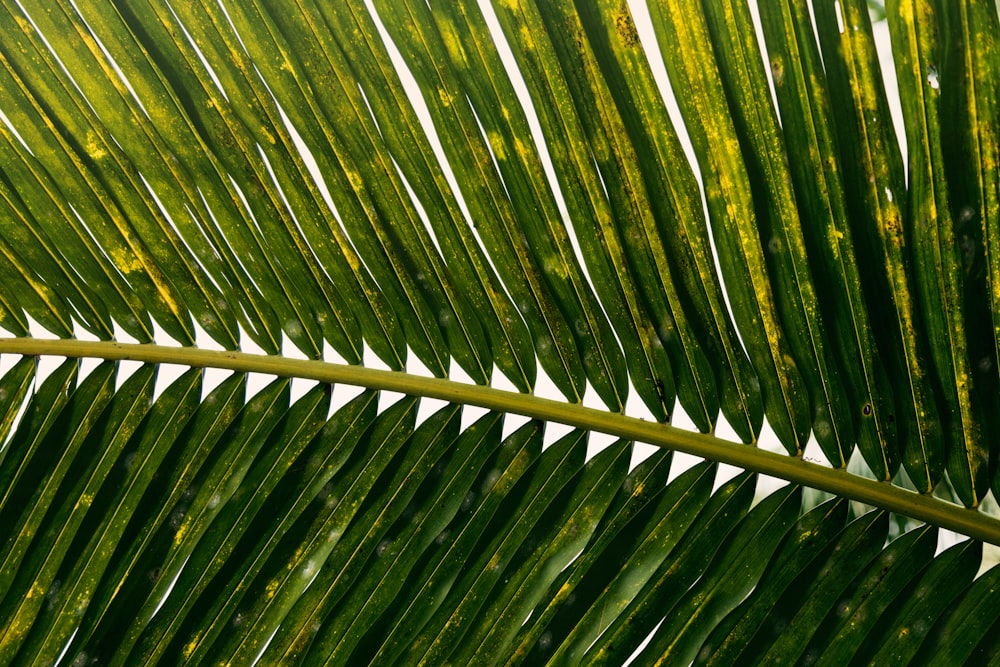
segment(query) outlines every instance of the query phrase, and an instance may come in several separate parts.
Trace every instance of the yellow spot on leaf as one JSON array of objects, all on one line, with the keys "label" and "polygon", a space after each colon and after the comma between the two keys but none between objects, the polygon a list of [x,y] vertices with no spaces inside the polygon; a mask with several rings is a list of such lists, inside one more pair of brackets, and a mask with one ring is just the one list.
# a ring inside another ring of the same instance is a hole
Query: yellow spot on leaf
[{"label": "yellow spot on leaf", "polygon": [[530,51],[534,50],[535,46],[533,38],[527,27],[522,26],[519,31],[519,35],[521,44],[524,49]]},{"label": "yellow spot on leaf", "polygon": [[515,137],[515,149],[519,157],[523,160],[528,160],[533,154],[532,148],[521,141],[520,138]]},{"label": "yellow spot on leaf", "polygon": [[122,273],[126,274],[142,270],[143,267],[137,256],[126,249],[117,248],[111,250],[110,254],[113,263]]},{"label": "yellow spot on leaf", "polygon": [[440,35],[448,52],[451,56],[458,64],[465,65],[467,61],[466,53],[456,33],[453,23],[450,21],[442,20],[438,25]]},{"label": "yellow spot on leaf", "polygon": [[183,647],[182,652],[184,659],[186,660],[190,658],[197,646],[198,641],[198,637],[196,636]]},{"label": "yellow spot on leaf", "polygon": [[107,152],[98,138],[92,131],[87,133],[86,151],[91,158],[95,160],[99,160],[107,156]]},{"label": "yellow spot on leaf", "polygon": [[491,131],[487,133],[487,134],[490,145],[498,161],[506,160],[506,150],[502,139],[498,133]]}]

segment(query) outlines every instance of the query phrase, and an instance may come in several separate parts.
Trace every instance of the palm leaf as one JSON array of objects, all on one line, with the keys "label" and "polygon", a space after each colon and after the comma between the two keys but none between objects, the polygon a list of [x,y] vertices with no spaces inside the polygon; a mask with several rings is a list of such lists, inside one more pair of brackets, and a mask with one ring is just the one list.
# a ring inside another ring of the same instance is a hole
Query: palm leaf
[{"label": "palm leaf", "polygon": [[[893,0],[885,6],[897,75],[884,84],[866,1],[765,2],[757,18],[744,0],[431,2],[196,2],[56,0],[48,4],[0,1],[0,346],[0,662],[7,664],[361,664],[810,663],[979,661],[995,653],[997,569],[983,570],[983,541],[1000,544],[1000,521],[988,511],[995,493],[1000,292],[996,247],[1000,18],[992,1]],[[906,173],[888,101],[902,100]],[[969,538],[937,550],[940,528]]]}]

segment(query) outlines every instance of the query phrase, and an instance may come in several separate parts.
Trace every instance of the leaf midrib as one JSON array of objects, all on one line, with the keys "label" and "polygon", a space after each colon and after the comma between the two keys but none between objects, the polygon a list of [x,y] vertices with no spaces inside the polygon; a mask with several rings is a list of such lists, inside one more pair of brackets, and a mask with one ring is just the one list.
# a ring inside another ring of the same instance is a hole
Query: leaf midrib
[{"label": "leaf midrib", "polygon": [[936,498],[794,457],[626,415],[521,393],[443,379],[351,365],[278,356],[165,345],[21,337],[0,339],[0,354],[86,358],[159,364],[174,364],[247,373],[252,372],[354,386],[441,400],[553,422],[678,451],[827,492],[852,500],[893,512],[996,545],[1000,545],[1000,519]]}]

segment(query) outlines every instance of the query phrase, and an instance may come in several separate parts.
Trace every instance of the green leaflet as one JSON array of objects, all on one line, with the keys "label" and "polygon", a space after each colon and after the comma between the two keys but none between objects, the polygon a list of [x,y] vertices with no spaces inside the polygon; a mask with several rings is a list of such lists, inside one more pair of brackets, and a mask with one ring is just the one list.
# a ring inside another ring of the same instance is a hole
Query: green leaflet
[{"label": "green leaflet", "polygon": [[[349,196],[356,198],[363,210],[362,216],[340,214],[355,243],[367,245],[384,263],[381,267],[371,263],[384,290],[397,283],[406,295],[391,304],[397,312],[406,312],[416,305],[421,327],[442,334],[446,348],[434,351],[438,358],[427,364],[437,376],[449,373],[449,353],[477,383],[486,383],[492,371],[492,357],[480,325],[433,242],[372,122],[358,127],[348,122],[353,116],[367,121],[356,85],[348,84],[343,94],[327,103],[323,80],[313,80],[314,93],[296,54],[287,46],[294,37],[277,33],[268,16],[248,6],[234,11],[232,20],[252,39],[250,50],[277,100],[304,134],[325,173],[344,173]],[[373,23],[352,28],[359,43],[376,36]],[[268,100],[266,105],[275,128],[282,128],[282,121]],[[224,28],[230,19],[211,8],[217,26]],[[359,63],[371,57],[358,47],[353,53]],[[238,53],[241,49],[234,36],[228,37],[231,50]],[[253,78],[249,61],[241,66],[247,79]],[[361,8],[344,7],[342,11],[356,15]],[[330,157],[338,162],[333,170],[327,168]],[[308,56],[303,40],[303,56]]]},{"label": "green leaflet", "polygon": [[648,517],[663,510],[669,515],[680,511],[690,484],[702,478],[695,474],[682,475],[683,481],[671,486],[669,494],[665,488],[673,459],[671,452],[658,452],[631,471],[602,519],[595,542],[572,566],[565,569],[549,585],[532,612],[533,621],[523,625],[515,638],[513,656],[516,661],[538,662],[547,658],[560,647],[566,636],[580,626],[580,619],[594,608],[594,601],[599,599],[608,584],[622,568],[633,547],[646,537],[653,527]]},{"label": "green leaflet", "polygon": [[720,263],[736,323],[741,330],[748,353],[760,380],[767,418],[784,446],[793,455],[803,451],[812,419],[804,381],[778,318],[774,294],[768,282],[764,248],[757,228],[754,203],[736,129],[732,120],[703,11],[695,2],[679,1],[653,4],[650,10],[666,66],[697,155],[704,182],[705,193]]},{"label": "green leaflet", "polygon": [[412,399],[403,399],[381,414],[362,436],[362,444],[369,440],[373,449],[354,452],[345,467],[343,476],[328,490],[332,495],[329,503],[324,502],[319,518],[311,527],[327,541],[315,554],[331,565],[316,573],[318,561],[301,561],[295,573],[300,577],[316,576],[318,585],[312,586],[295,600],[288,614],[291,622],[278,629],[265,653],[267,661],[286,662],[300,657],[316,639],[331,606],[346,592],[343,585],[334,587],[332,583],[343,581],[344,568],[355,553],[368,553],[377,547],[377,533],[348,531],[349,527],[374,508],[366,500],[369,493],[391,492],[383,480],[392,463],[400,460],[399,454],[413,432],[417,404]]},{"label": "green leaflet", "polygon": [[415,491],[409,505],[436,507],[443,511],[426,513],[404,509],[401,514],[393,513],[389,528],[369,559],[369,565],[342,599],[330,621],[323,642],[333,656],[346,656],[369,653],[382,618],[390,613],[398,595],[404,594],[405,582],[433,545],[446,543],[450,534],[448,526],[459,512],[466,508],[470,494],[476,494],[476,480],[489,472],[488,467],[501,443],[500,430],[502,422],[499,414],[490,412],[457,436],[457,424],[453,421],[437,435],[438,442],[419,458],[419,465],[408,474],[416,483],[406,485]]},{"label": "green leaflet", "polygon": [[[34,39],[29,47],[23,41],[36,34],[27,20],[16,21],[18,10],[8,8],[0,13],[10,37],[10,51],[2,55],[4,76],[0,77],[0,89],[19,105],[15,125],[39,160],[68,193],[97,238],[105,242],[112,266],[145,293],[165,330],[175,339],[191,345],[195,338],[188,308],[196,312],[210,330],[220,321],[212,303],[218,296],[155,202],[147,194],[140,177],[85,99],[73,93],[73,84],[58,74],[62,71],[47,48]],[[52,74],[43,77],[43,66]],[[37,66],[27,66],[26,60]]]},{"label": "green leaflet", "polygon": [[[12,243],[23,247],[40,245],[52,259],[35,261],[36,269],[59,265],[65,274],[80,276],[76,281],[83,296],[77,301],[64,292],[64,297],[71,298],[85,328],[95,328],[105,340],[113,335],[113,325],[104,318],[114,315],[125,331],[139,340],[152,341],[152,326],[136,295],[130,292],[125,280],[106,262],[74,216],[56,183],[43,167],[18,141],[6,126],[1,126],[0,156],[5,166],[4,177],[17,184],[17,195],[24,201],[24,208],[14,203],[18,213],[33,223],[28,229],[20,230],[14,225],[4,232]],[[47,276],[56,287],[62,284],[61,278]],[[5,302],[14,297],[0,294],[0,301]],[[105,321],[90,325],[91,318]],[[17,332],[16,325],[8,331]],[[19,335],[28,335],[26,330]]]},{"label": "green leaflet", "polygon": [[[819,626],[829,614],[827,601],[840,598],[849,589],[859,563],[865,563],[876,557],[883,548],[889,523],[889,515],[883,512],[870,512],[855,520],[843,530],[829,559],[820,567],[817,575],[810,573],[795,584],[782,596],[745,653],[763,655],[762,662],[791,659],[805,659],[805,649]],[[837,556],[841,554],[850,554],[850,558]]]},{"label": "green leaflet", "polygon": [[981,405],[975,398],[973,362],[970,356],[967,315],[964,303],[965,278],[963,274],[959,239],[951,213],[945,172],[939,111],[942,59],[938,22],[940,18],[931,3],[923,0],[896,0],[886,4],[904,113],[908,146],[908,213],[904,232],[912,242],[916,291],[930,344],[930,351],[938,383],[946,448],[946,464],[950,480],[962,502],[973,508],[979,503],[988,485],[987,450]]},{"label": "green leaflet", "polygon": [[[662,369],[668,362],[649,320],[649,316],[631,288],[618,232],[612,228],[610,205],[598,170],[607,153],[606,146],[591,144],[600,136],[588,131],[588,121],[580,116],[573,97],[574,82],[580,71],[567,70],[563,28],[545,28],[544,15],[534,2],[503,3],[495,9],[533,98],[539,102],[535,106],[557,174],[560,189],[595,290],[621,341],[627,366],[645,386],[644,399],[661,405],[653,415],[663,414],[663,403],[673,403],[671,384],[660,379]],[[583,360],[589,378],[607,405],[614,410],[625,403],[625,364],[620,363],[622,348],[603,335],[603,344],[588,343],[583,352]],[[658,393],[650,383],[658,380],[663,384]],[[596,317],[588,313],[588,321]]]},{"label": "green leaflet", "polygon": [[[694,659],[711,629],[737,605],[757,582],[778,545],[798,517],[801,498],[799,489],[789,486],[785,490],[771,494],[754,507],[743,521],[728,535],[701,578],[688,592],[687,596],[674,607],[674,613],[664,620],[638,658],[639,664],[664,664],[670,661],[689,662]],[[755,557],[742,561],[741,555],[750,549]]]},{"label": "green leaflet", "polygon": [[536,527],[529,533],[522,553],[531,551],[524,557],[519,556],[504,573],[503,586],[486,607],[486,613],[469,635],[465,649],[452,652],[452,659],[463,661],[468,656],[472,662],[485,660],[497,652],[508,650],[514,638],[524,624],[523,620],[536,604],[554,576],[572,563],[592,538],[600,521],[618,489],[620,481],[627,471],[632,452],[627,443],[619,442],[611,445],[589,461],[570,488],[562,491],[551,502],[552,506]]},{"label": "green leaflet", "polygon": [[846,522],[847,504],[834,500],[820,505],[806,514],[789,530],[773,555],[757,586],[759,593],[748,598],[717,624],[697,654],[694,664],[734,664],[744,652],[769,639],[766,635],[773,628],[771,613],[785,594],[798,594],[801,590],[801,579],[816,569],[816,559],[825,559]]},{"label": "green leaflet", "polygon": [[[106,546],[120,541],[151,480],[177,435],[183,429],[201,397],[202,371],[193,368],[172,384],[151,407],[143,418],[142,426],[121,450],[106,479],[100,481],[100,488],[70,548],[73,558],[65,560],[58,568],[56,578],[58,590],[50,596],[45,607],[36,619],[31,632],[21,650],[22,655],[55,662],[71,637],[77,630],[92,601],[103,597],[94,595],[116,551]],[[131,469],[139,470],[137,474],[130,474]]]},{"label": "green leaflet", "polygon": [[410,507],[421,484],[439,464],[458,435],[460,416],[454,405],[448,405],[429,417],[415,429],[391,459],[385,469],[375,482],[353,520],[363,526],[371,526],[366,532],[358,531],[338,542],[328,562],[332,578],[324,578],[323,594],[311,617],[327,627],[313,633],[314,639],[308,655],[328,656],[327,661],[341,661],[340,655],[349,655],[358,636],[346,636],[340,622],[354,618],[342,616],[342,600],[349,587],[353,588],[362,570],[375,567],[375,561],[392,560],[400,555],[400,545],[393,538],[391,527],[410,518]]},{"label": "green leaflet", "polygon": [[[573,631],[570,637],[575,640],[568,655],[583,656],[585,651],[587,660],[619,661],[628,647],[639,645],[659,620],[665,620],[671,614],[651,614],[652,609],[671,610],[682,601],[683,594],[705,571],[705,567],[731,529],[744,518],[751,501],[757,477],[751,475],[741,475],[728,482],[708,498],[706,486],[704,496],[684,499],[696,504],[696,512],[691,515],[690,523],[681,522],[664,531],[661,523],[652,538],[653,549],[640,548],[637,552],[640,563],[652,556],[651,576],[647,582],[632,576],[619,576],[596,607],[603,615],[615,611],[618,606],[624,607],[623,613],[609,615],[607,631],[591,646],[591,641],[579,642],[587,633]],[[698,471],[714,482],[716,470],[705,464],[685,474]],[[593,625],[593,614],[587,616]]]},{"label": "green leaflet", "polygon": [[[569,508],[566,504],[555,502],[555,498],[568,499],[582,482],[579,474],[584,465],[587,445],[584,432],[576,431],[561,439],[547,450],[551,455],[540,458],[539,463],[522,479],[518,480],[517,489],[498,511],[478,529],[482,535],[473,551],[476,565],[463,570],[451,593],[442,606],[429,620],[420,637],[403,655],[404,660],[424,664],[438,664],[456,652],[457,644],[477,625],[461,620],[475,618],[474,613],[490,604],[496,595],[503,597],[512,593],[505,585],[533,550],[537,541],[531,537],[537,527],[556,525],[552,521]],[[476,643],[466,642],[464,651],[474,650]]]},{"label": "green leaflet", "polygon": [[749,10],[745,0],[726,0],[722,2],[703,2],[710,36],[743,158],[754,210],[745,225],[752,226],[754,221],[771,281],[778,320],[809,396],[813,433],[829,462],[836,468],[845,467],[852,451],[856,435],[853,412],[849,406],[840,370],[824,335],[824,325],[809,264],[786,152],[775,112],[772,105]]},{"label": "green leaflet", "polygon": [[[263,323],[274,318],[273,310],[262,302],[262,295],[241,267],[236,255],[249,256],[238,225],[225,223],[244,219],[235,204],[239,200],[233,191],[226,192],[227,179],[174,94],[165,83],[164,73],[142,53],[130,47],[135,39],[119,16],[103,7],[95,9],[90,2],[76,4],[79,17],[63,3],[61,12],[49,12],[40,17],[43,23],[56,22],[52,29],[62,33],[79,32],[80,40],[63,40],[75,57],[94,64],[79,77],[89,99],[100,101],[101,119],[118,142],[126,147],[129,158],[142,173],[145,183],[169,212],[171,222],[180,228],[183,238],[223,292],[239,294],[244,307],[236,310],[235,316],[250,335],[264,350],[275,351],[280,348]],[[83,25],[83,20],[100,36],[101,44],[115,60],[113,66]],[[131,93],[114,66],[120,67],[135,93]],[[258,273],[255,280],[265,277]]]},{"label": "green leaflet", "polygon": [[[536,10],[542,25],[530,31],[537,39],[543,29],[549,38],[570,93],[574,113],[562,112],[561,119],[568,144],[566,171],[572,175],[561,184],[573,224],[596,288],[623,345],[633,384],[655,416],[671,412],[676,392],[682,406],[701,432],[713,431],[719,408],[714,375],[680,302],[658,239],[659,235],[636,149],[632,144],[583,20],[570,1],[536,3],[536,9],[520,13],[530,27]],[[555,95],[562,95],[555,84]]]},{"label": "green leaflet", "polygon": [[[20,481],[36,489],[28,503],[24,524],[12,549],[4,552],[0,577],[6,594],[2,603],[5,632],[0,641],[0,653],[5,661],[11,661],[23,645],[46,599],[45,594],[58,587],[57,576],[60,566],[71,550],[100,489],[132,434],[137,429],[152,400],[154,368],[146,365],[129,377],[118,391],[114,390],[115,365],[109,364],[88,376],[71,400],[70,409],[74,411],[67,421],[73,435],[73,444],[62,452],[54,470],[45,462],[31,461]],[[28,547],[24,539],[37,535]],[[35,479],[31,472],[42,472],[41,479]],[[63,640],[71,634],[62,630]],[[37,595],[27,594],[32,590],[43,594]]]},{"label": "green leaflet", "polygon": [[[607,321],[595,308],[596,302],[575,257],[527,121],[480,8],[457,3],[431,3],[431,13],[447,58],[458,81],[448,81],[446,68],[413,63],[416,77],[435,71],[438,94],[427,96],[431,112],[456,117],[444,126],[462,127],[461,138],[443,138],[443,146],[456,170],[461,187],[482,242],[501,274],[518,277],[505,282],[532,333],[539,362],[565,397],[576,402],[582,398],[587,378],[583,357],[591,346],[599,346],[611,333]],[[463,92],[470,104],[460,104]],[[408,7],[408,12],[422,11],[417,7]]]},{"label": "green leaflet", "polygon": [[[248,79],[243,61],[226,52],[228,31],[219,32],[204,11],[191,15],[193,8],[185,5],[180,15],[188,21],[179,25],[172,11],[155,3],[135,3],[118,9],[133,30],[150,33],[155,63],[172,82],[184,110],[213,160],[208,163],[188,146],[178,152],[183,156],[190,155],[199,170],[207,170],[206,188],[210,188],[218,170],[223,181],[223,196],[213,198],[216,208],[208,214],[225,239],[230,237],[244,266],[253,266],[250,277],[258,284],[268,304],[259,306],[270,319],[268,336],[277,339],[276,330],[286,333],[295,345],[313,358],[321,353],[324,337],[347,359],[359,358],[358,323],[352,321],[343,296],[357,294],[344,258],[332,252],[322,253],[330,274],[339,278],[345,289],[337,294],[305,241],[301,230],[314,228],[318,194],[304,186],[283,190],[281,182],[311,183],[301,178],[307,173],[297,152],[288,148],[292,142],[273,107],[273,97],[253,84],[254,78]],[[225,88],[199,79],[198,73],[206,67],[184,33],[188,31]],[[234,97],[231,103],[226,97],[225,89]],[[164,95],[153,90],[154,100]]]},{"label": "green leaflet", "polygon": [[908,662],[916,655],[935,620],[946,615],[949,607],[963,589],[971,583],[980,562],[983,544],[967,539],[951,547],[938,556],[893,603],[881,620],[881,633],[871,633],[855,655],[855,660],[876,664],[881,664],[890,659]]},{"label": "green leaflet", "polygon": [[835,117],[839,145],[845,166],[844,183],[863,280],[868,287],[871,317],[890,312],[875,329],[879,349],[896,390],[896,417],[901,443],[900,459],[910,478],[921,492],[930,492],[942,477],[945,457],[939,409],[931,380],[925,331],[919,326],[910,241],[902,230],[908,204],[902,195],[907,186],[886,95],[866,3],[858,1],[824,0],[816,4],[816,19],[833,105],[853,110],[850,114]]},{"label": "green leaflet", "polygon": [[[159,553],[158,574],[154,587],[137,614],[131,620],[125,633],[118,629],[119,647],[113,654],[112,664],[126,661],[130,655],[156,656],[165,654],[198,595],[208,584],[214,571],[225,564],[225,558],[230,552],[225,541],[227,529],[206,539],[214,520],[237,491],[253,462],[253,455],[263,447],[268,435],[288,406],[288,382],[280,380],[272,383],[249,401],[224,433],[212,433],[221,443],[204,462],[191,481],[189,507],[177,507],[161,529],[170,531],[171,548]],[[154,614],[169,587],[179,582],[184,595],[167,598],[169,614]],[[192,558],[195,568],[186,567]]]},{"label": "green leaflet", "polygon": [[[210,276],[220,274],[217,258],[205,242],[189,211],[199,209],[201,202],[191,178],[154,127],[109,60],[102,52],[72,8],[62,8],[32,16],[43,34],[60,34],[60,39],[50,42],[57,57],[64,61],[77,60],[93,64],[82,68],[71,81],[80,91],[77,95],[96,109],[94,138],[106,131],[122,153],[123,171],[139,173],[131,177],[131,187],[144,197],[151,193],[156,197],[157,214],[164,219],[146,215],[160,223],[158,228],[139,222],[139,216],[130,217],[139,232],[155,252],[162,267],[169,273],[188,271],[195,284],[184,292],[186,305],[195,313],[198,323],[210,336],[231,350],[239,346],[235,314]],[[32,32],[33,42],[40,54],[46,51],[36,33]],[[59,115],[64,118],[70,108],[64,108]],[[174,252],[168,251],[164,241],[168,241]]]},{"label": "green leaflet", "polygon": [[[338,127],[354,116],[355,132],[339,131],[357,141],[360,136],[367,137],[373,150],[385,152],[402,174],[405,187],[412,190],[423,211],[441,255],[473,312],[463,315],[481,322],[497,367],[522,391],[529,391],[536,378],[535,361],[526,326],[479,243],[475,231],[489,224],[488,215],[481,207],[480,198],[491,192],[494,202],[502,185],[489,172],[489,157],[484,149],[474,158],[461,153],[464,140],[472,138],[474,123],[460,106],[448,102],[461,96],[454,92],[426,96],[435,123],[464,130],[438,134],[449,160],[440,164],[388,52],[376,37],[374,23],[361,12],[303,2],[301,19],[281,6],[273,10],[277,21],[287,23],[286,34],[313,33],[323,53],[302,60],[308,72],[328,116],[339,117]],[[408,10],[382,12],[388,30],[394,33],[412,71],[425,90],[447,87],[446,57],[434,40],[429,18],[411,23],[415,27],[426,25],[428,30],[394,30],[397,15],[405,21]],[[340,90],[336,95],[322,95],[330,76],[319,64],[325,59],[336,74]],[[426,49],[433,49],[432,59],[440,64],[430,73],[422,65]],[[348,36],[354,28],[367,30],[367,39],[354,41]],[[449,171],[460,189],[454,191],[445,171]],[[330,16],[330,33],[325,31],[322,16]],[[461,201],[468,207],[468,219],[460,208]]]},{"label": "green leaflet", "polygon": [[[340,409],[328,421],[291,467],[272,495],[276,506],[258,519],[262,544],[256,552],[267,558],[251,584],[243,589],[243,599],[231,617],[247,629],[244,633],[218,637],[210,654],[221,660],[225,656],[233,656],[234,660],[248,660],[257,656],[272,633],[290,611],[298,598],[312,582],[304,574],[324,560],[337,541],[336,529],[326,532],[320,528],[324,513],[329,510],[325,499],[336,492],[332,482],[350,460],[352,452],[376,417],[376,394],[366,391]],[[280,528],[274,532],[268,525],[276,519]]]},{"label": "green leaflet", "polygon": [[[36,360],[28,357],[22,357],[14,366],[5,373],[0,381],[0,442],[6,441],[16,420],[35,378]],[[0,449],[0,466],[12,448],[8,446]]]},{"label": "green leaflet", "polygon": [[[32,177],[17,168],[24,164],[12,158],[5,150],[10,148],[9,137],[4,137],[4,141],[0,143],[0,151],[4,151],[5,178],[0,180],[0,196],[9,208],[1,217],[12,223],[0,227],[0,233],[12,247],[6,251],[15,257],[12,262],[22,263],[18,253],[24,253],[23,261],[34,267],[30,270],[22,264],[25,274],[36,273],[52,286],[52,290],[61,297],[57,300],[66,306],[65,315],[71,315],[86,330],[105,340],[113,338],[113,327],[111,323],[109,310],[101,298],[87,290],[86,285],[66,266],[63,251],[54,244],[19,192],[32,187]],[[31,316],[47,327],[56,330],[63,326],[58,323],[62,316],[55,316],[56,322],[46,320],[44,314],[40,317],[36,308]],[[12,300],[16,293],[12,291],[5,297]],[[45,208],[52,202],[39,198],[43,200]],[[72,331],[73,327],[69,325],[67,330]],[[29,196],[28,201],[36,199]]]},{"label": "green leaflet", "polygon": [[814,266],[813,277],[826,331],[831,331],[837,354],[837,370],[842,374],[857,429],[858,446],[876,479],[891,480],[898,466],[894,400],[889,378],[877,348],[874,330],[878,323],[871,321],[849,220],[842,163],[836,143],[834,116],[810,16],[804,4],[778,2],[761,5],[761,20],[769,54],[772,77],[782,121],[782,131],[788,153],[789,168],[798,204],[803,238]]},{"label": "green leaflet", "polygon": [[[226,430],[245,402],[245,375],[234,374],[205,396],[198,409],[172,444],[157,475],[151,480],[116,549],[101,584],[94,591],[93,598],[74,638],[74,659],[90,656],[100,659],[128,648],[128,642],[122,638],[122,629],[134,622],[138,609],[144,623],[154,609],[141,610],[148,596],[160,601],[165,590],[162,586],[171,582],[170,574],[164,572],[165,553],[169,550],[180,521],[190,508],[193,495],[192,483],[202,465],[208,459],[218,439]],[[151,410],[159,410],[156,403]]]},{"label": "green leaflet", "polygon": [[[72,337],[73,327],[72,320],[67,318],[70,312],[68,304],[58,293],[45,284],[44,280],[14,248],[0,237],[0,281],[10,289],[10,296],[16,295],[17,302],[11,297],[11,308],[14,312],[21,311],[29,315],[47,329],[61,336]],[[26,326],[26,321],[19,326]]]},{"label": "green leaflet", "polygon": [[815,664],[833,667],[849,661],[866,636],[877,628],[882,615],[895,599],[911,588],[914,580],[933,557],[937,539],[937,531],[925,526],[905,534],[892,543],[877,557],[860,570],[839,602],[835,613],[827,618],[816,630],[804,654],[807,658],[815,656]]},{"label": "green leaflet", "polygon": [[[14,438],[4,451],[2,480],[4,490],[0,502],[0,513],[5,525],[11,526],[14,539],[6,542],[0,555],[0,581],[3,585],[3,619],[9,620],[17,600],[16,595],[8,595],[22,563],[50,506],[55,502],[55,491],[63,481],[76,453],[109,400],[113,383],[113,365],[107,365],[91,375],[77,389],[77,363],[68,361],[49,376],[27,408],[26,416],[19,425]],[[45,445],[49,437],[65,442],[55,466],[45,459]],[[1,645],[6,653],[13,655],[17,647],[13,640],[6,639],[7,630]],[[29,627],[22,627],[18,629],[21,639]],[[46,404],[53,408],[47,413],[39,406]]]},{"label": "green leaflet", "polygon": [[[541,449],[541,431],[537,423],[527,423],[504,440],[489,465],[481,471],[472,490],[463,499],[459,513],[447,527],[444,539],[432,546],[421,558],[403,590],[399,607],[382,616],[383,620],[391,625],[391,631],[374,630],[367,633],[359,657],[371,656],[371,664],[383,664],[396,661],[408,647],[417,643],[425,625],[437,615],[464,571],[458,572],[459,565],[475,557],[475,548],[513,488],[524,489],[528,484],[521,479],[528,473],[534,472]],[[515,496],[508,501],[515,504],[519,498]],[[494,576],[491,557],[491,570],[487,576]]]},{"label": "green leaflet", "polygon": [[997,125],[1000,101],[997,77],[1000,71],[1000,24],[995,7],[986,2],[977,1],[965,3],[939,3],[937,9],[939,19],[943,57],[938,80],[941,85],[940,112],[945,121],[941,125],[942,154],[949,190],[956,241],[959,245],[964,288],[963,307],[967,322],[968,354],[972,372],[973,400],[977,402],[986,432],[984,437],[991,457],[996,457],[995,435],[997,426],[997,347],[995,303],[1000,276],[1000,263],[996,251],[1000,213],[1000,137]]},{"label": "green leaflet", "polygon": [[[644,236],[632,222],[622,225],[624,239],[645,239],[648,249],[633,240],[627,246],[645,262],[656,266],[638,282],[647,299],[669,301],[669,316],[677,318],[678,341],[668,328],[659,332],[677,370],[682,406],[698,405],[689,388],[697,363],[711,363],[716,377],[718,398],[724,415],[744,442],[756,441],[763,413],[759,383],[740,344],[725,303],[713,260],[699,190],[653,76],[628,7],[612,0],[598,3],[576,3],[580,17],[638,159],[637,169],[645,184],[646,203],[656,223],[650,227],[648,216],[640,216],[646,223]],[[692,327],[700,341],[695,344],[689,339]],[[665,291],[661,297],[654,294],[658,287]]]},{"label": "green leaflet", "polygon": [[996,643],[995,623],[1000,611],[1000,598],[997,578],[1000,577],[1000,568],[992,568],[986,573],[978,577],[972,585],[961,594],[957,603],[927,635],[925,642],[927,649],[920,648],[914,656],[913,664],[968,664],[976,662],[985,663],[996,654],[989,649]]},{"label": "green leaflet", "polygon": [[[189,580],[188,571],[198,575],[196,590],[203,587],[198,600],[191,605],[184,623],[166,651],[168,655],[177,653],[200,661],[213,640],[217,639],[227,625],[242,621],[239,612],[245,593],[270,552],[269,545],[259,549],[247,548],[259,537],[255,527],[260,524],[269,525],[274,518],[275,502],[284,499],[274,496],[284,475],[295,463],[324,423],[329,412],[331,388],[325,385],[318,385],[292,405],[271,430],[251,466],[235,491],[227,500],[188,560],[188,564],[205,562],[203,570],[183,570],[178,582],[182,584]],[[204,619],[209,619],[209,629],[205,629]],[[207,502],[211,509],[214,497]],[[192,624],[199,629],[190,631]]]}]

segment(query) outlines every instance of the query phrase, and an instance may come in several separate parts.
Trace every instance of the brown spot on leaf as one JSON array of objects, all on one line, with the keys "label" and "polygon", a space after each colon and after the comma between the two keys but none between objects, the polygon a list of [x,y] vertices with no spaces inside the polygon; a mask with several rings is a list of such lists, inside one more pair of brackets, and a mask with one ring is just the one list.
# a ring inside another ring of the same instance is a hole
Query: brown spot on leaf
[{"label": "brown spot on leaf", "polygon": [[616,16],[615,21],[617,31],[626,46],[633,47],[639,45],[640,41],[634,22],[627,8],[623,7],[622,11]]}]

